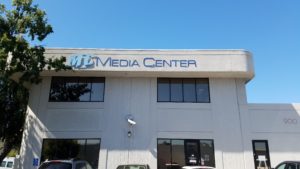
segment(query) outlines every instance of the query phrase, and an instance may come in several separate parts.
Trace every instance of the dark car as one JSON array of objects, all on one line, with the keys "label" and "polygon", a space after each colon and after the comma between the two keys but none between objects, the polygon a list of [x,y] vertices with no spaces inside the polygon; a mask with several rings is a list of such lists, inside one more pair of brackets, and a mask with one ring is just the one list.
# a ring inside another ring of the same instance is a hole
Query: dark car
[{"label": "dark car", "polygon": [[120,165],[116,168],[119,169],[150,169],[149,165],[141,164],[129,164],[127,165]]},{"label": "dark car", "polygon": [[282,162],[279,164],[274,168],[272,169],[300,169],[300,161],[285,161],[283,162]]}]

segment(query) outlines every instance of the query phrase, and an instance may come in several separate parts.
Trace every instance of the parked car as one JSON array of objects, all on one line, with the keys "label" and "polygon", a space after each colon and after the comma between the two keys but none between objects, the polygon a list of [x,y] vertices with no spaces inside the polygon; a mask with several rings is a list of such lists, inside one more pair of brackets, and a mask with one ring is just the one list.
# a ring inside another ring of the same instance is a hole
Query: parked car
[{"label": "parked car", "polygon": [[87,161],[83,160],[75,160],[71,159],[73,160],[52,160],[43,162],[38,169],[93,169],[89,163]]},{"label": "parked car", "polygon": [[120,165],[116,168],[119,169],[150,169],[149,165],[143,164],[129,164],[127,165]]},{"label": "parked car", "polygon": [[0,169],[9,169],[13,168],[14,164],[15,157],[8,157],[4,158],[0,166]]},{"label": "parked car", "polygon": [[274,168],[271,169],[300,169],[300,161],[285,161],[283,162],[282,162],[279,164]]},{"label": "parked car", "polygon": [[213,167],[207,166],[186,166],[182,167],[182,169],[215,169]]}]

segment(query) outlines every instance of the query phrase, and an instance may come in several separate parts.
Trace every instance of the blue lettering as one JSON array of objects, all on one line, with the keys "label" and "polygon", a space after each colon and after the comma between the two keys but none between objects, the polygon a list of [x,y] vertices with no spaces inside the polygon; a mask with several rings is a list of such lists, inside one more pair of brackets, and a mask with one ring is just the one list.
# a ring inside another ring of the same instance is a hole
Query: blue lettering
[{"label": "blue lettering", "polygon": [[188,64],[187,60],[180,60],[180,67],[188,67],[187,62]]},{"label": "blue lettering", "polygon": [[119,61],[118,63],[119,60],[115,59],[112,59],[111,62],[110,66],[111,65],[113,67],[119,67],[119,63],[118,65]]},{"label": "blue lettering", "polygon": [[154,68],[155,66],[155,59],[153,58],[144,58],[143,63],[144,66],[147,67]]},{"label": "blue lettering", "polygon": [[[177,62],[179,62],[179,60],[171,60],[171,63],[172,61],[175,65],[176,68],[177,66]],[[172,65],[173,65],[173,64],[172,63]]]},{"label": "blue lettering", "polygon": [[156,67],[164,67],[163,62],[163,60],[156,60],[155,68]]},{"label": "blue lettering", "polygon": [[136,61],[138,60],[134,60],[131,66],[132,67],[136,66],[140,67],[139,63]]},{"label": "blue lettering", "polygon": [[126,67],[130,66],[130,62],[127,60],[121,59],[120,62],[120,67]]},{"label": "blue lettering", "polygon": [[96,66],[98,66],[98,62],[100,62],[103,67],[105,67],[107,63],[111,62],[111,57],[108,57],[105,62],[101,62],[103,61],[99,58],[101,57],[96,57],[97,63],[96,61]]},{"label": "blue lettering", "polygon": [[188,67],[190,67],[190,65],[194,65],[194,67],[197,67],[196,61],[194,60],[188,60]]},{"label": "blue lettering", "polygon": [[170,61],[168,62],[165,60],[163,60],[163,66],[164,68],[166,64],[168,67],[172,67],[172,65]]}]

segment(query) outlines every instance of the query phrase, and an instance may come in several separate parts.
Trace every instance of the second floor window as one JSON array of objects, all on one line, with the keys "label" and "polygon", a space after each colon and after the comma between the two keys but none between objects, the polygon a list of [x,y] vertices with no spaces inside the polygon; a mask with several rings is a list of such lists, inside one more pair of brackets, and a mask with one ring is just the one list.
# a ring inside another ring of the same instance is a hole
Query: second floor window
[{"label": "second floor window", "polygon": [[49,95],[49,101],[52,102],[103,102],[104,100],[104,94],[105,78],[99,77],[52,77],[50,94]]},{"label": "second floor window", "polygon": [[182,102],[201,103],[209,103],[210,101],[209,86],[209,80],[206,78],[158,78],[157,81],[157,101],[160,102]]}]

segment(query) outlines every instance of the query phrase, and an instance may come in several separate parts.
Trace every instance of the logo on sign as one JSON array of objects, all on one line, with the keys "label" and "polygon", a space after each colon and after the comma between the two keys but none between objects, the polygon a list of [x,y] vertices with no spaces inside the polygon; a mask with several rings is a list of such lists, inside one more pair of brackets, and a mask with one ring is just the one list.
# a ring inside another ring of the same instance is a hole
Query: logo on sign
[{"label": "logo on sign", "polygon": [[84,69],[102,67],[102,68],[107,67],[119,67],[128,68],[141,67],[153,69],[154,68],[192,68],[192,67],[196,68],[197,64],[196,60],[190,59],[191,60],[185,59],[161,59],[153,57],[146,57],[140,60],[136,59],[109,57],[102,56],[102,57],[90,55],[91,54],[76,54],[78,55],[73,55],[69,57],[69,62],[68,62],[70,66],[76,69]]},{"label": "logo on sign", "polygon": [[82,69],[84,69],[94,66],[94,62],[92,56],[90,55],[84,54],[80,54],[82,55],[76,55],[70,56],[69,65],[75,68]]}]

